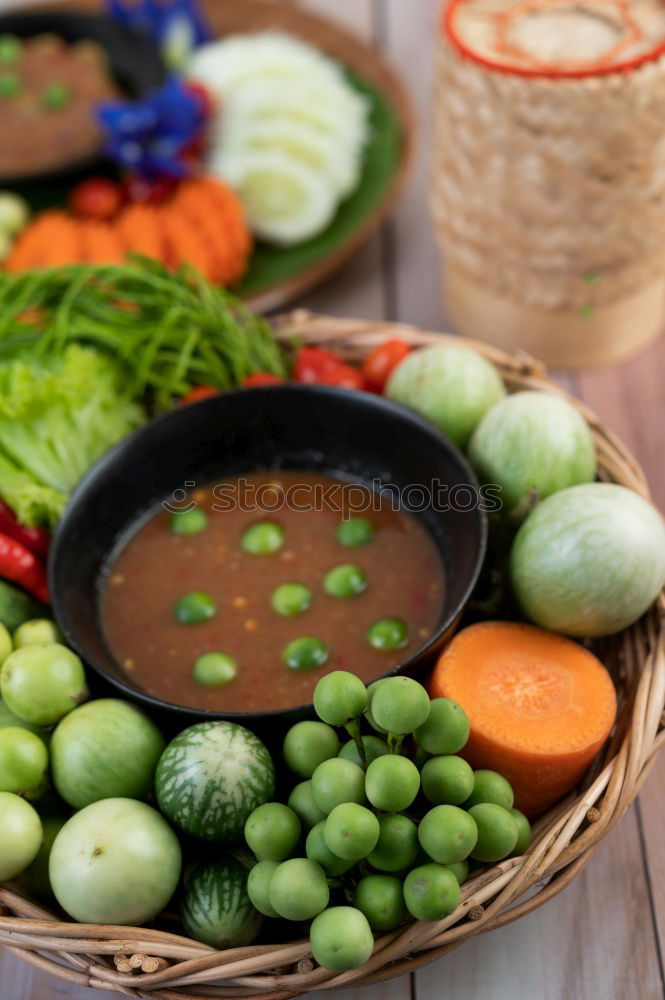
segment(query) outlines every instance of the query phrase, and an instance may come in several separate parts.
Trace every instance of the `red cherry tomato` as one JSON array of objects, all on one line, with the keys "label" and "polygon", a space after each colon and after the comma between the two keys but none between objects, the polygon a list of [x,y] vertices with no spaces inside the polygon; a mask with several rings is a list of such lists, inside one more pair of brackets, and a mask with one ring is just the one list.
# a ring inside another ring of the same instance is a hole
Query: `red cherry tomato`
[{"label": "red cherry tomato", "polygon": [[79,216],[103,221],[112,218],[118,211],[124,201],[124,194],[121,185],[108,178],[99,177],[86,179],[75,186],[70,193],[69,200],[70,208]]},{"label": "red cherry tomato", "polygon": [[301,383],[326,385],[352,389],[362,389],[366,387],[362,374],[356,369],[340,360],[334,354],[321,348],[302,347],[297,353],[294,368],[294,380]]},{"label": "red cherry tomato", "polygon": [[282,384],[285,380],[280,376],[268,373],[257,373],[245,377],[240,384],[241,387],[246,388],[258,387],[262,386]]},{"label": "red cherry tomato", "polygon": [[132,176],[127,179],[125,186],[126,196],[131,202],[150,205],[163,203],[173,193],[178,183],[178,178],[164,177],[152,182],[138,176]]},{"label": "red cherry tomato", "polygon": [[206,399],[219,394],[219,389],[211,386],[201,386],[194,388],[181,397],[179,401],[181,405],[186,405],[197,402],[201,400]]},{"label": "red cherry tomato", "polygon": [[369,389],[378,393],[382,392],[389,377],[394,369],[410,352],[411,348],[401,340],[393,339],[386,341],[379,345],[368,355],[363,364],[362,371]]}]

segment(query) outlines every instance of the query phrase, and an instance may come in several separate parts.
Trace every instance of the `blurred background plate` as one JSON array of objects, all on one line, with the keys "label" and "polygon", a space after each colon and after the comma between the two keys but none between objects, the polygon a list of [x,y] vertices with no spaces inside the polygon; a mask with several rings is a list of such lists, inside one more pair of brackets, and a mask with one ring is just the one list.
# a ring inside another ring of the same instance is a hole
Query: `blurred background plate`
[{"label": "blurred background plate", "polygon": [[[258,243],[252,256],[249,269],[238,289],[253,309],[261,311],[278,309],[326,279],[366,242],[393,207],[408,177],[413,158],[416,135],[415,117],[410,98],[398,74],[375,48],[341,26],[288,3],[275,0],[202,0],[201,7],[214,35],[220,37],[233,33],[278,29],[292,34],[315,46],[345,66],[351,83],[369,99],[371,133],[359,186],[342,204],[331,224],[319,235],[296,246],[283,248]],[[35,209],[65,202],[66,189],[41,188],[31,193],[30,199]],[[98,12],[101,7],[99,0],[80,0],[59,5],[60,9]],[[54,32],[56,14],[42,13]],[[128,52],[128,62],[135,58]]]}]

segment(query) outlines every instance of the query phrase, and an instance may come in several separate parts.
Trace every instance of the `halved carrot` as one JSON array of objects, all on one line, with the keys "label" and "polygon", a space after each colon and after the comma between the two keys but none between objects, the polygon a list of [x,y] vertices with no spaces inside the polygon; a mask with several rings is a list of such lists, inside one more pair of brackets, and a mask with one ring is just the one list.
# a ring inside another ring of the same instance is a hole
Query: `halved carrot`
[{"label": "halved carrot", "polygon": [[475,768],[488,768],[502,773],[513,786],[517,807],[531,817],[539,815],[576,785],[610,734],[616,715],[616,694],[610,675],[601,662],[585,648],[562,636],[525,624],[488,620],[468,627],[455,636],[436,664],[430,682],[431,697],[448,697],[462,705],[469,718],[471,729],[469,741],[461,753]]}]

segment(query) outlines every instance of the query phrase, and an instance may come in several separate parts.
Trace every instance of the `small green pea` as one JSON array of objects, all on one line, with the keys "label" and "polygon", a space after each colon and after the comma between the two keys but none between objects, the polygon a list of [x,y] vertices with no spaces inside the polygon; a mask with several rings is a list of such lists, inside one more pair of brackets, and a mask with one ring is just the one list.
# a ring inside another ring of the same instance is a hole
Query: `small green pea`
[{"label": "small green pea", "polygon": [[0,76],[0,97],[14,97],[21,91],[21,82],[19,77],[13,73],[2,73]]},{"label": "small green pea", "polygon": [[365,518],[358,517],[340,522],[337,528],[336,535],[337,541],[342,545],[346,547],[358,547],[366,544],[372,540],[375,530],[371,522]]},{"label": "small green pea", "polygon": [[282,658],[285,665],[291,669],[298,671],[315,669],[322,666],[327,662],[329,654],[327,647],[321,640],[315,637],[305,636],[296,639],[289,643],[283,650]]},{"label": "small green pea", "polygon": [[71,97],[71,93],[69,88],[62,84],[54,83],[45,88],[41,96],[41,104],[47,110],[52,111],[59,110],[65,107],[70,103]]},{"label": "small green pea", "polygon": [[247,552],[254,555],[266,555],[275,553],[281,548],[284,542],[284,529],[276,522],[264,521],[251,526],[244,532],[241,542],[243,549]]},{"label": "small green pea", "polygon": [[217,609],[214,601],[208,594],[201,592],[191,592],[182,596],[176,603],[173,610],[174,617],[180,624],[197,624],[212,619],[216,613]]},{"label": "small green pea", "polygon": [[202,655],[195,661],[193,672],[195,680],[202,685],[211,686],[229,683],[237,674],[237,665],[235,660],[226,653],[214,651]]},{"label": "small green pea", "polygon": [[304,585],[297,583],[284,583],[275,589],[271,597],[271,603],[274,610],[279,614],[286,617],[291,617],[302,613],[310,607],[312,595],[310,590]]},{"label": "small green pea", "polygon": [[173,533],[180,536],[190,536],[198,534],[205,530],[208,520],[206,513],[199,508],[194,508],[173,513],[170,519],[170,528]]},{"label": "small green pea", "polygon": [[369,644],[379,650],[393,650],[404,647],[408,641],[408,627],[402,619],[396,618],[384,618],[374,623],[366,632],[366,637]]},{"label": "small green pea", "polygon": [[368,586],[367,576],[361,568],[352,564],[342,564],[330,570],[324,578],[324,589],[328,595],[338,598],[346,599],[361,594]]},{"label": "small green pea", "polygon": [[0,37],[0,62],[5,63],[11,63],[16,61],[20,56],[22,49],[22,44],[20,40],[17,36],[9,34],[2,34]]}]

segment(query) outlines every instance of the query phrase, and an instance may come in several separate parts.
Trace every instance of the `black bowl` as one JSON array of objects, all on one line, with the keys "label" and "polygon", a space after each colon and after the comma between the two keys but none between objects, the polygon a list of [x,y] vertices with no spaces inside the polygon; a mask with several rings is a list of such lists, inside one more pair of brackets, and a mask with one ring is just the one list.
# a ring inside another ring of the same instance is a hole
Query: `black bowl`
[{"label": "black bowl", "polygon": [[[165,78],[166,70],[158,47],[154,41],[109,18],[86,13],[53,11],[47,12],[10,13],[0,17],[0,35],[7,33],[26,38],[45,33],[57,35],[69,43],[89,39],[101,45],[108,55],[111,72],[120,88],[129,99],[140,99],[161,85]],[[98,155],[73,161],[55,171],[38,171],[14,177],[0,175],[0,182],[5,186],[62,181],[95,167],[101,156],[101,149]]]},{"label": "black bowl", "polygon": [[429,504],[424,510],[417,490],[402,496],[404,509],[412,509],[431,534],[442,559],[446,576],[445,601],[435,633],[391,673],[420,674],[452,633],[477,579],[485,553],[487,526],[485,514],[474,501],[469,510],[456,509],[468,504],[469,489],[477,499],[477,483],[470,467],[452,443],[414,413],[369,393],[307,386],[283,386],[229,392],[173,411],[151,421],[102,457],[77,485],[55,533],[48,566],[54,614],[66,640],[83,660],[124,695],[156,710],[179,713],[181,723],[208,718],[228,718],[263,729],[280,719],[290,722],[305,715],[311,706],[259,713],[210,712],[167,703],[142,692],[123,674],[107,648],[100,622],[99,601],[105,569],[114,555],[148,513],[185,484],[202,485],[221,477],[263,468],[290,468],[327,472],[368,484],[378,480],[382,487],[404,490],[414,484],[430,490],[437,482],[449,487],[466,484],[462,501],[444,510],[445,503]]}]

